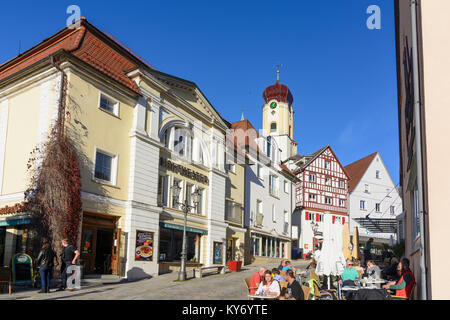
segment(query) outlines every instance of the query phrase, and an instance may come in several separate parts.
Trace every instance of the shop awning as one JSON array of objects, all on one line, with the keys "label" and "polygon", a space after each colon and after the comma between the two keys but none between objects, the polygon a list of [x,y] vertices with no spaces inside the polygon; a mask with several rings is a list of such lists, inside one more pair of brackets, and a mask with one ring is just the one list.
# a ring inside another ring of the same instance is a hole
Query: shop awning
[{"label": "shop awning", "polygon": [[31,219],[27,218],[19,218],[21,219],[13,218],[15,219],[10,219],[0,220],[0,227],[22,225],[31,223]]},{"label": "shop awning", "polygon": [[[166,228],[170,229],[174,229],[183,231],[184,227],[182,226],[168,223],[160,222],[160,226]],[[202,234],[207,234],[209,233],[205,230],[199,229],[198,228],[186,227],[186,231],[189,232],[197,233]]]},{"label": "shop awning", "polygon": [[368,230],[373,233],[396,233],[397,231],[397,221],[396,219],[392,219],[374,218],[375,219],[367,218],[355,218],[354,220],[362,227],[367,229]]}]

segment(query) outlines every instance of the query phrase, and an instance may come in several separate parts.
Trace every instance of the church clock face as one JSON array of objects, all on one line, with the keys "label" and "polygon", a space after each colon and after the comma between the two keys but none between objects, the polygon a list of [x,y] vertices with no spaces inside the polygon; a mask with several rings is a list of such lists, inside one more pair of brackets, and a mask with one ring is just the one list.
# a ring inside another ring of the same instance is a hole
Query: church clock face
[{"label": "church clock face", "polygon": [[272,102],[270,105],[271,110],[272,109],[275,109],[277,107],[277,103],[276,102]]}]

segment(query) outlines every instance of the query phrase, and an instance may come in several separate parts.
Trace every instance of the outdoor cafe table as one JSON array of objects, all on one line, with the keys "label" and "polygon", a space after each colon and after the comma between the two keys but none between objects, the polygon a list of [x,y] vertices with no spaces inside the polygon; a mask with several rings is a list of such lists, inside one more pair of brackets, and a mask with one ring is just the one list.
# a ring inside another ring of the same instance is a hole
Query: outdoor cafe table
[{"label": "outdoor cafe table", "polygon": [[278,298],[278,296],[268,295],[262,295],[250,294],[247,296],[251,299],[264,299],[273,300]]},{"label": "outdoor cafe table", "polygon": [[387,280],[381,279],[368,279],[366,280],[361,280],[360,283],[364,286],[362,287],[366,287],[367,284],[383,284],[387,282]]}]

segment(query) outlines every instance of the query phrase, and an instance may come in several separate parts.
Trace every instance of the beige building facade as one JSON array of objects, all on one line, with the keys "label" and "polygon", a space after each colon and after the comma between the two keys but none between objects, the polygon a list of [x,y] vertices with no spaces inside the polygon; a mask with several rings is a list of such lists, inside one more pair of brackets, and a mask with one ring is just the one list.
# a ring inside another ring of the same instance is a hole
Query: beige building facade
[{"label": "beige building facade", "polygon": [[447,269],[449,261],[446,231],[450,223],[450,217],[447,213],[450,203],[450,178],[446,165],[450,155],[448,144],[448,125],[450,114],[448,107],[450,100],[448,94],[450,87],[450,65],[448,57],[450,46],[450,23],[448,16],[450,9],[450,2],[443,0],[430,0],[410,1],[396,0],[396,28],[399,122],[401,174],[401,182],[404,210],[405,257],[411,260],[411,267],[417,282],[414,299],[449,299]]}]

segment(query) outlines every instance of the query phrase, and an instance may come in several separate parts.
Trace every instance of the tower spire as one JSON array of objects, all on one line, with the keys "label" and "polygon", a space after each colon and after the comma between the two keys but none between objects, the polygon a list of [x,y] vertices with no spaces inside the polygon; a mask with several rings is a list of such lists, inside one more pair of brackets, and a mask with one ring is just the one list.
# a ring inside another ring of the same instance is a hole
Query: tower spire
[{"label": "tower spire", "polygon": [[278,64],[274,66],[277,68],[276,74],[277,72],[277,81],[279,81],[280,69],[282,66],[282,64]]}]

